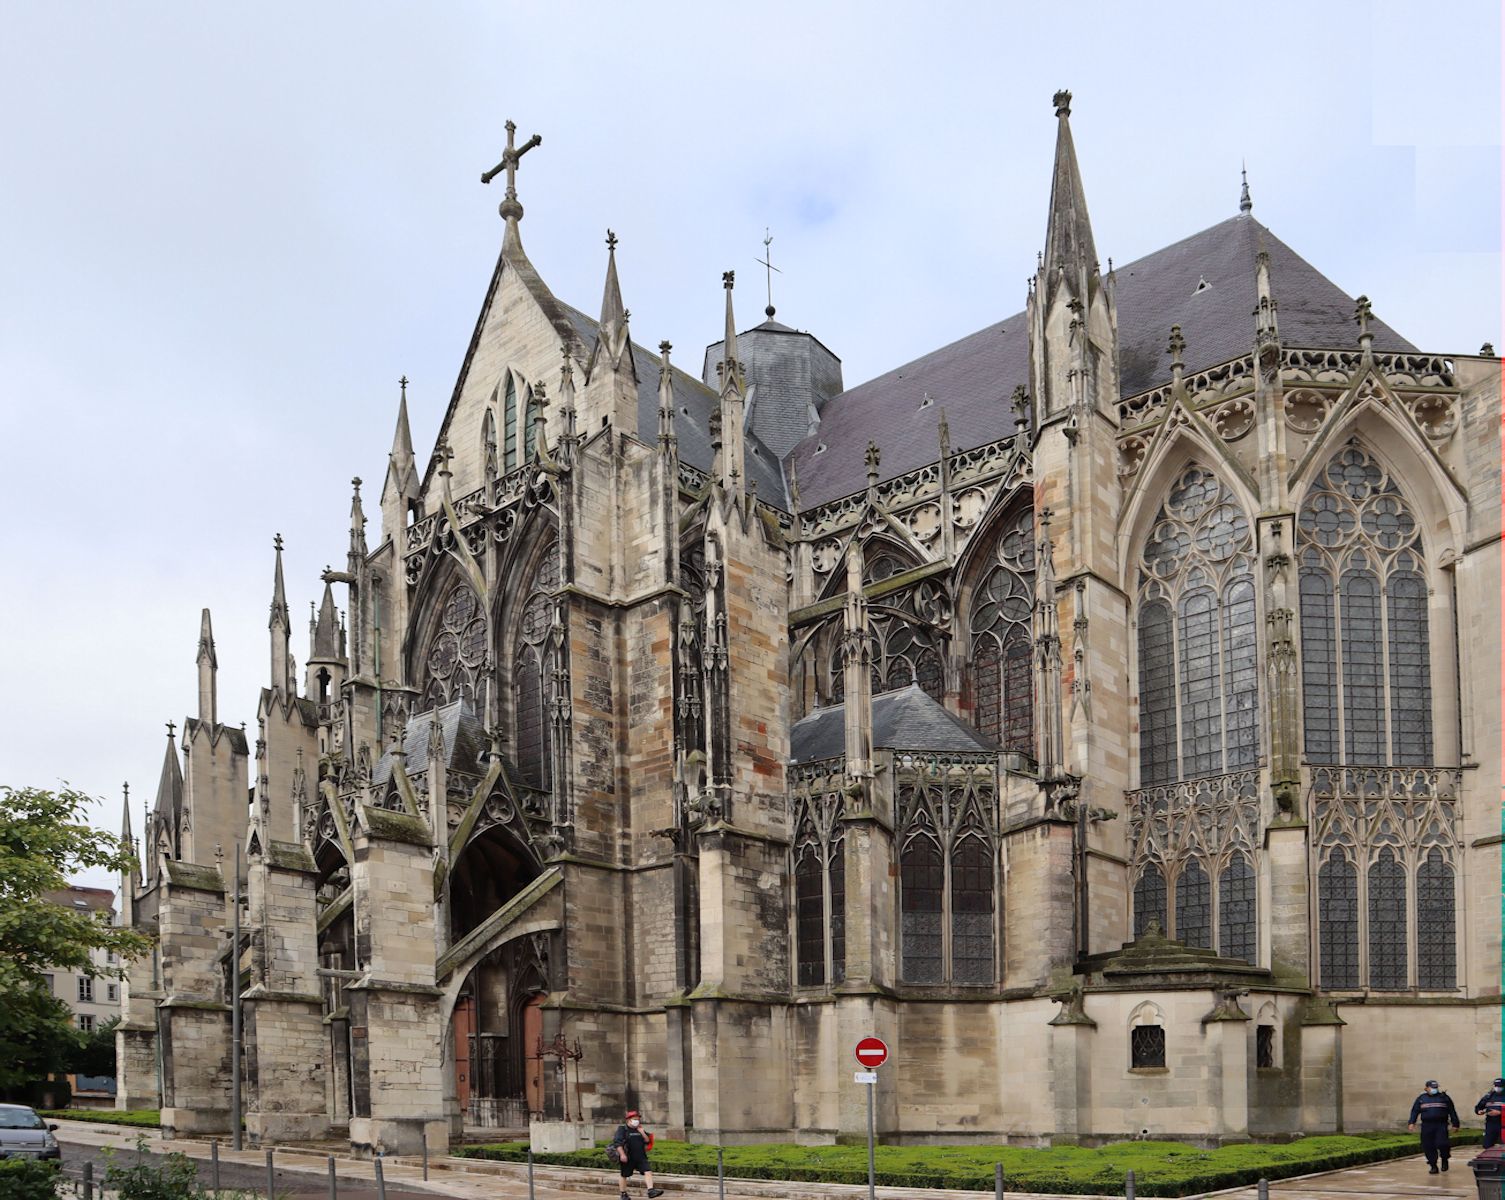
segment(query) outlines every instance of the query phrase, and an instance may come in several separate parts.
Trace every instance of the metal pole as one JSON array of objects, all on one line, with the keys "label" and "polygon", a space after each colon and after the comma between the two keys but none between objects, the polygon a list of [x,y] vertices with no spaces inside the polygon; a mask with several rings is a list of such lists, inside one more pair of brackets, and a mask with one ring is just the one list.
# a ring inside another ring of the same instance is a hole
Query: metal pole
[{"label": "metal pole", "polygon": [[528,1151],[527,1167],[528,1200],[534,1200],[534,1155],[531,1145]]},{"label": "metal pole", "polygon": [[213,1191],[218,1192],[221,1188],[218,1138],[213,1138],[211,1142],[211,1183]]},{"label": "metal pole", "polygon": [[265,1152],[265,1156],[267,1183],[267,1194],[268,1200],[275,1200],[274,1152],[273,1147],[268,1147]]},{"label": "metal pole", "polygon": [[1002,1163],[995,1163],[995,1200],[1003,1200],[1004,1190],[1004,1172]]},{"label": "metal pole", "polygon": [[1258,1200],[1268,1200],[1269,1194],[1269,1185],[1266,1179],[1262,1178],[1258,1180],[1257,1189]]},{"label": "metal pole", "polygon": [[874,1095],[875,1085],[870,1083],[865,1085],[867,1089],[868,1180],[869,1190],[869,1200],[876,1200],[875,1189],[874,1121]]},{"label": "metal pole", "polygon": [[1135,1200],[1136,1180],[1134,1171],[1131,1169],[1126,1172],[1125,1191],[1126,1200]]},{"label": "metal pole", "polygon": [[374,1163],[375,1177],[377,1186],[378,1200],[386,1200],[385,1185],[383,1170],[382,1158],[379,1151]]},{"label": "metal pole", "polygon": [[337,1200],[337,1179],[335,1158],[331,1153],[327,1158],[328,1184],[328,1200]]},{"label": "metal pole", "polygon": [[241,1071],[242,1013],[240,979],[240,936],[241,847],[237,837],[235,845],[235,869],[232,908],[232,940],[230,968],[230,979],[232,995],[232,1060],[231,1069],[232,1079],[231,1102],[232,1148],[236,1151],[242,1150]]},{"label": "metal pole", "polygon": [[723,1147],[718,1144],[717,1151],[717,1164],[718,1194],[719,1200],[725,1200],[724,1154]]},{"label": "metal pole", "polygon": [[421,1143],[422,1167],[422,1177],[426,1182],[429,1178],[429,1160],[427,1142],[425,1133]]},{"label": "metal pole", "polygon": [[83,1200],[93,1200],[93,1163],[87,1161],[83,1165],[82,1176]]}]

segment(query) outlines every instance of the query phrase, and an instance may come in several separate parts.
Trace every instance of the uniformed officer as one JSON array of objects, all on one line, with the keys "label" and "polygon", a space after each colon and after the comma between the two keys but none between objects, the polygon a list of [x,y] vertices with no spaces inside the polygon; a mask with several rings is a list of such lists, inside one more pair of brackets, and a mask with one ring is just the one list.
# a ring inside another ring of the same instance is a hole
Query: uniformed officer
[{"label": "uniformed officer", "polygon": [[1450,1142],[1448,1136],[1448,1124],[1455,1130],[1461,1126],[1452,1098],[1441,1090],[1436,1080],[1426,1080],[1424,1092],[1415,1099],[1408,1122],[1408,1130],[1415,1131],[1419,1118],[1421,1126],[1421,1146],[1429,1166],[1429,1173],[1439,1173],[1439,1159],[1441,1172],[1449,1169]]},{"label": "uniformed officer", "polygon": [[1485,1117],[1483,1148],[1490,1148],[1501,1141],[1502,1113],[1505,1113],[1505,1078],[1496,1078],[1493,1082],[1491,1091],[1485,1094],[1475,1106],[1474,1113]]}]

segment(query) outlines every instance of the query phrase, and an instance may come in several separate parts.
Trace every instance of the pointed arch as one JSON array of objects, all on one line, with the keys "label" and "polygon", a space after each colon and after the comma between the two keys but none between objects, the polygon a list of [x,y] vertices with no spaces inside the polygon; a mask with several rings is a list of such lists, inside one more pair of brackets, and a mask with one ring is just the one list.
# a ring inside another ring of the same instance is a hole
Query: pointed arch
[{"label": "pointed arch", "polygon": [[969,691],[974,725],[1008,751],[1035,757],[1033,642],[1032,617],[1035,586],[1035,533],[1032,503],[1027,499],[1010,507],[987,533],[985,541],[973,540],[988,550],[972,558],[977,581],[964,589],[970,650]]},{"label": "pointed arch", "polygon": [[945,883],[945,864],[940,844],[929,830],[921,830],[911,834],[900,853],[901,979],[914,983],[941,983],[944,976],[944,958],[942,920]]},{"label": "pointed arch", "polygon": [[550,527],[540,533],[525,560],[525,568],[515,576],[528,582],[515,593],[505,626],[509,645],[512,746],[518,771],[525,782],[542,791],[552,787],[551,703],[555,686],[555,662],[549,637],[555,620],[555,596],[560,584],[558,545]]},{"label": "pointed arch", "polygon": [[504,378],[501,402],[503,431],[503,472],[510,472],[518,467],[518,386],[512,372],[507,371]]},{"label": "pointed arch", "polygon": [[490,628],[480,597],[452,564],[428,577],[416,607],[419,614],[408,641],[409,679],[414,681],[419,693],[418,711],[434,708],[458,699],[465,699],[476,713],[483,714],[489,701],[493,674]]}]

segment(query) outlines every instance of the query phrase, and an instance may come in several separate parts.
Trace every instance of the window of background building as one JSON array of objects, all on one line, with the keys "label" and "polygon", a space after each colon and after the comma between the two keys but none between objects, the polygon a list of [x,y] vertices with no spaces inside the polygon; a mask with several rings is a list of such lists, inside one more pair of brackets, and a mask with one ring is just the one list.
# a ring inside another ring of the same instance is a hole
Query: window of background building
[{"label": "window of background building", "polygon": [[78,1014],[78,1027],[82,1032],[93,1032],[95,1019],[93,1015],[89,1014]]},{"label": "window of background building", "polygon": [[79,1001],[84,1002],[94,1001],[94,979],[89,976],[79,976],[77,982],[77,996]]},{"label": "window of background building", "polygon": [[107,1002],[117,1002],[119,998],[119,992],[118,985],[112,983],[107,985]]}]

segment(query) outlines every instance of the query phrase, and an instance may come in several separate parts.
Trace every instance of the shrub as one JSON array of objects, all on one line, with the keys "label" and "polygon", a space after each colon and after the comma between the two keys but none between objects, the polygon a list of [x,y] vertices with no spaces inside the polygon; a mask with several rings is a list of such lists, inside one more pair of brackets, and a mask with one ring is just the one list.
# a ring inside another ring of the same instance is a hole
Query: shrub
[{"label": "shrub", "polygon": [[62,1119],[86,1122],[115,1124],[157,1129],[160,1123],[158,1110],[71,1109],[38,1110],[40,1115],[52,1119]]},{"label": "shrub", "polygon": [[0,1200],[57,1200],[58,1171],[53,1163],[26,1158],[0,1159]]},{"label": "shrub", "polygon": [[195,1200],[201,1194],[196,1181],[196,1168],[193,1162],[181,1153],[171,1153],[161,1157],[148,1159],[144,1154],[146,1143],[144,1137],[137,1140],[136,1154],[124,1156],[123,1163],[117,1163],[112,1155],[104,1177],[104,1187],[117,1193],[119,1200]]}]

